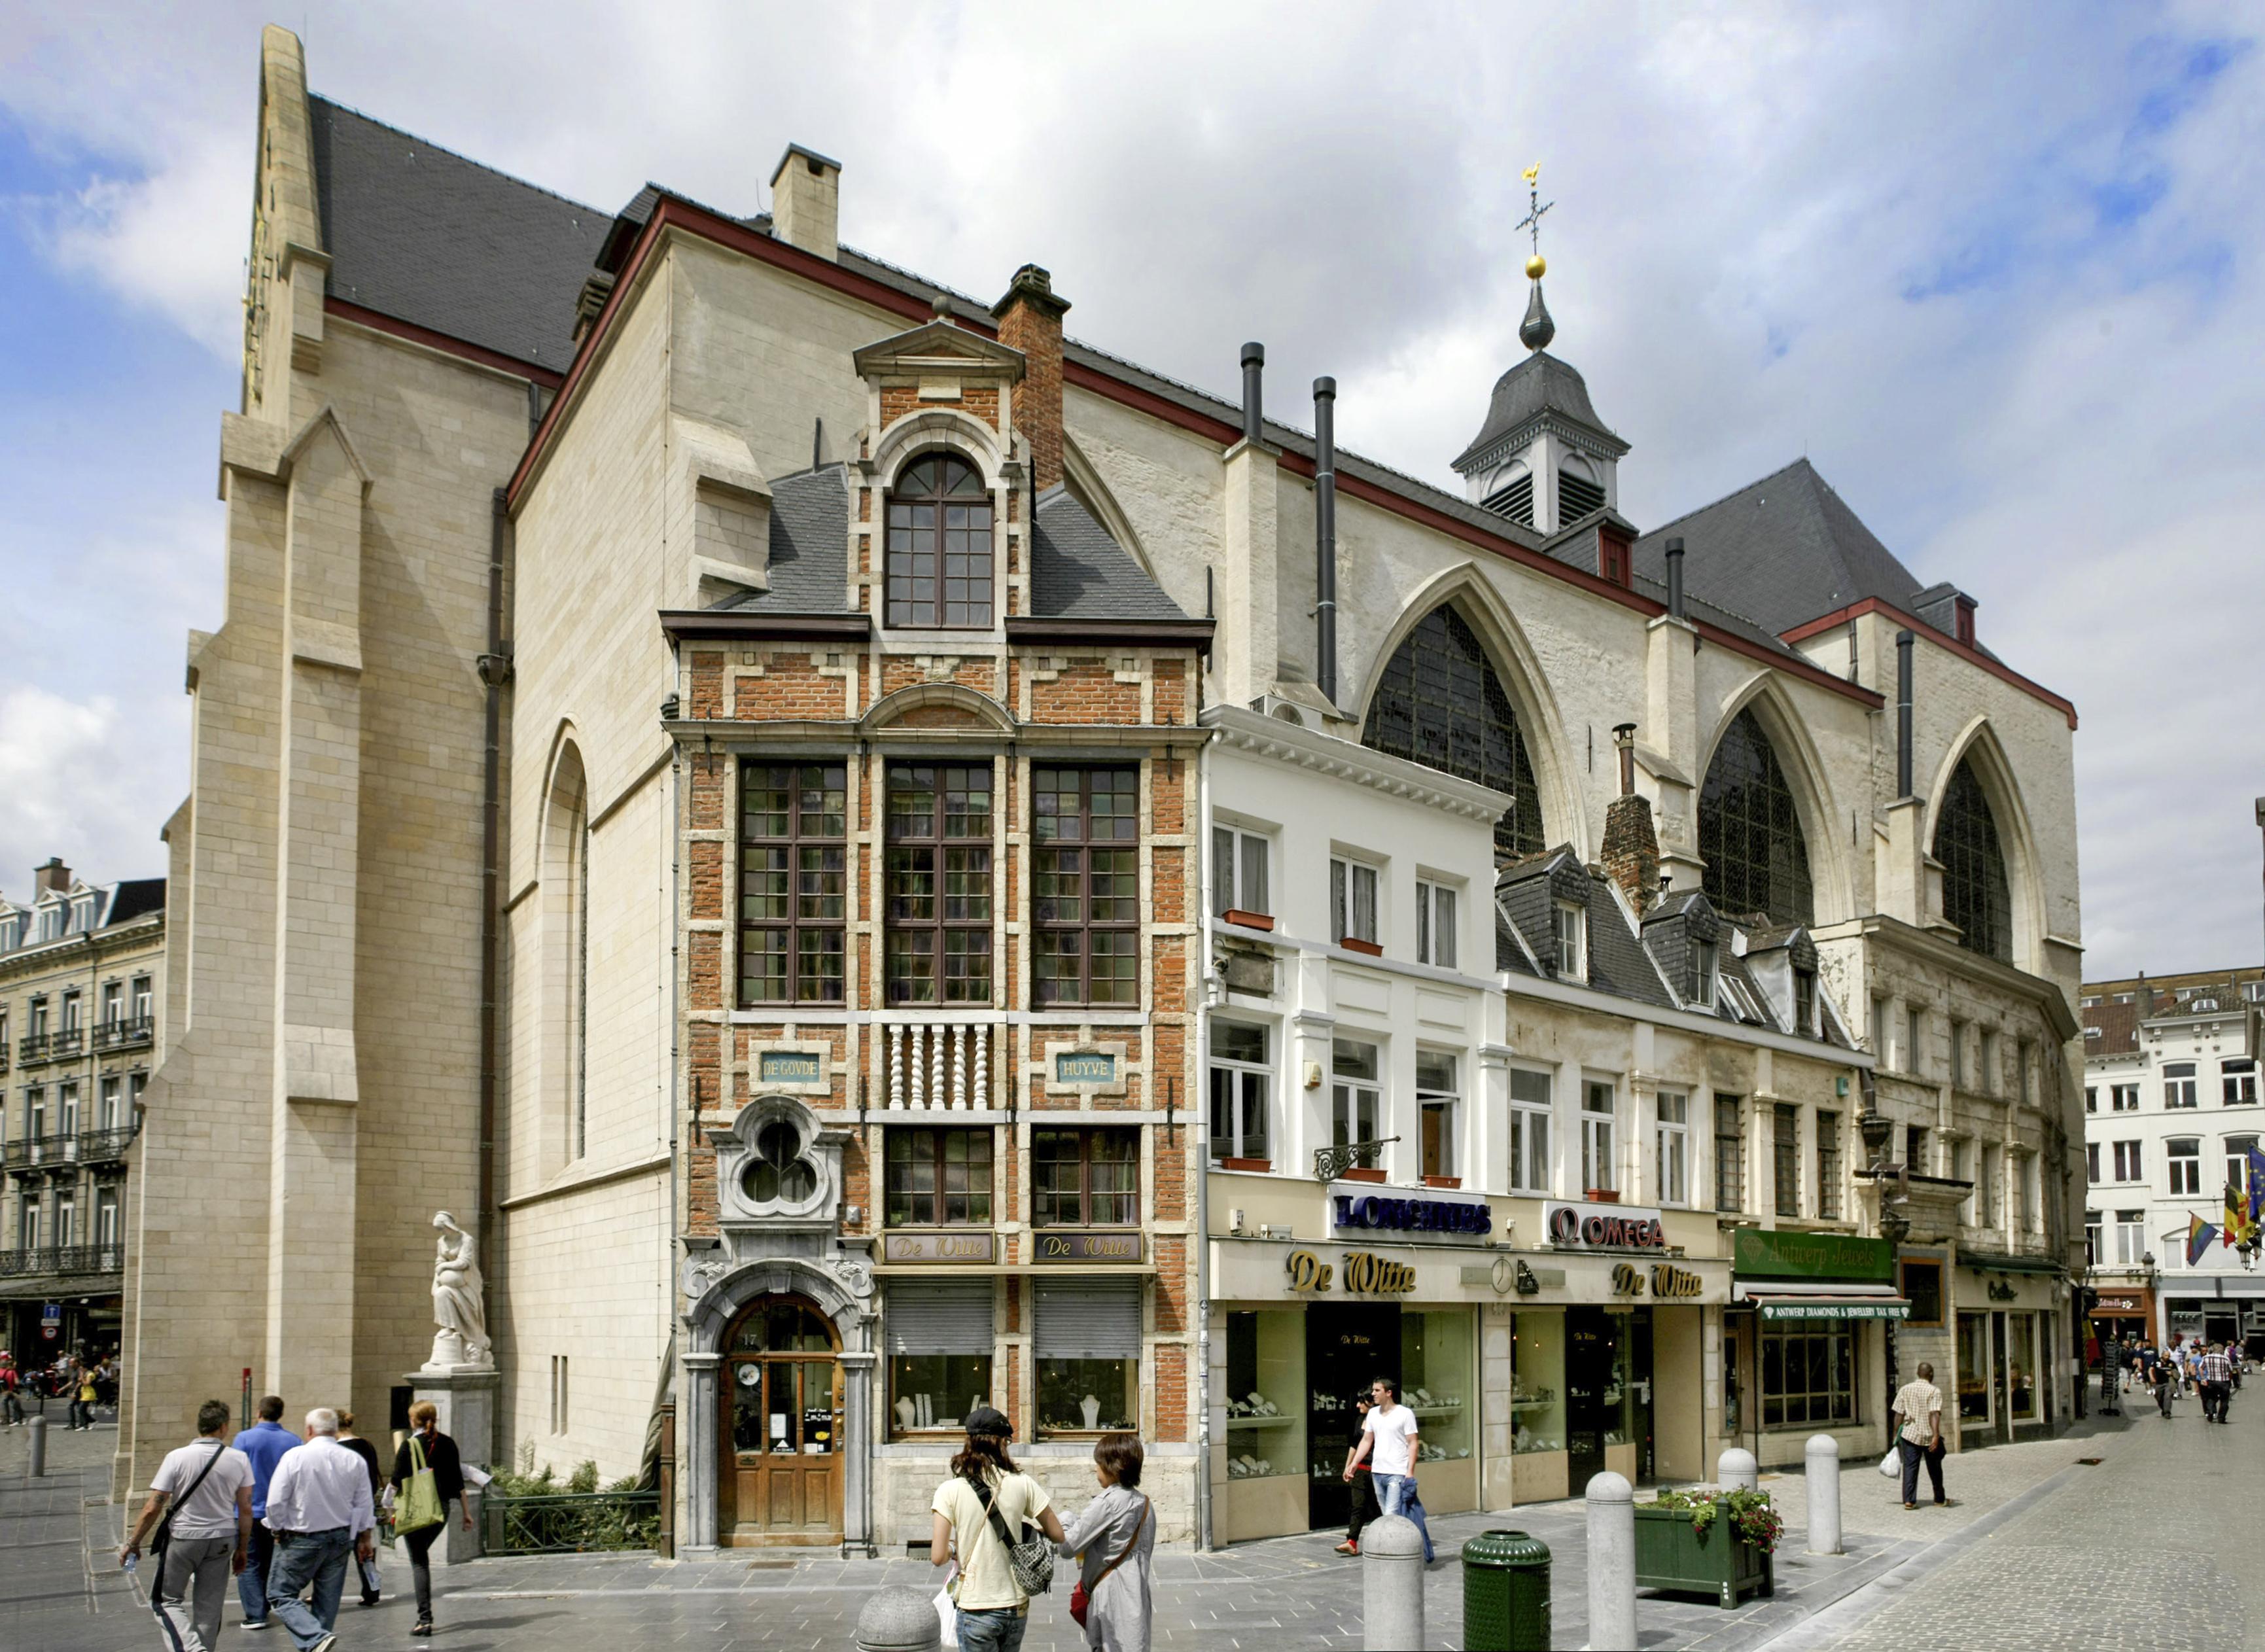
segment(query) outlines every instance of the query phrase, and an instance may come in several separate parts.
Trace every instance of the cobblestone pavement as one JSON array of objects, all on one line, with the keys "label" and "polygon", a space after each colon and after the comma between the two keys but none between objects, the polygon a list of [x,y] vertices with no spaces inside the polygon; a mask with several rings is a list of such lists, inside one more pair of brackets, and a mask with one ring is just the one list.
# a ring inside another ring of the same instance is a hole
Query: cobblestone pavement
[{"label": "cobblestone pavement", "polygon": [[[2213,1536],[2240,1505],[2234,1474],[2261,1454],[2255,1428],[2205,1429],[2191,1406],[2174,1421],[2108,1418],[2058,1438],[1951,1459],[1952,1508],[1905,1513],[1872,1459],[1844,1470],[1842,1502],[1848,1554],[1829,1559],[1802,1554],[1806,1508],[1798,1472],[1765,1480],[1788,1516],[1775,1597],[1727,1612],[1695,1597],[1640,1597],[1643,1648],[1847,1648],[1914,1652],[1989,1644],[2145,1648],[2242,1645],[2246,1625],[2265,1625],[2265,1603],[2244,1596],[2265,1583],[2232,1583],[2213,1556]],[[496,1652],[565,1644],[844,1651],[863,1601],[883,1583],[934,1589],[936,1579],[922,1561],[745,1553],[674,1564],[637,1555],[494,1559],[440,1573],[441,1646]],[[0,1432],[0,1648],[102,1652],[156,1644],[143,1598],[113,1563],[121,1510],[105,1496],[114,1429],[50,1437],[50,1476],[27,1479],[24,1430]],[[1332,1534],[1242,1545],[1216,1555],[1162,1554],[1155,1579],[1157,1646],[1275,1652],[1361,1645],[1359,1566],[1331,1553]],[[1443,1556],[1474,1532],[1507,1525],[1531,1532],[1552,1547],[1555,1645],[1578,1648],[1586,1639],[1582,1505],[1566,1502],[1502,1515],[1439,1517],[1432,1525]],[[339,1621],[341,1650],[410,1644],[406,1571],[388,1559],[389,1599],[367,1612],[349,1601]],[[1433,1648],[1460,1647],[1460,1568],[1444,1562],[1427,1576],[1427,1622]],[[1028,1652],[1073,1652],[1083,1641],[1067,1616],[1067,1583],[1031,1621]],[[223,1641],[232,1652],[286,1652],[241,1634],[232,1597]],[[2186,1537],[2179,1510],[2197,1510]]]}]

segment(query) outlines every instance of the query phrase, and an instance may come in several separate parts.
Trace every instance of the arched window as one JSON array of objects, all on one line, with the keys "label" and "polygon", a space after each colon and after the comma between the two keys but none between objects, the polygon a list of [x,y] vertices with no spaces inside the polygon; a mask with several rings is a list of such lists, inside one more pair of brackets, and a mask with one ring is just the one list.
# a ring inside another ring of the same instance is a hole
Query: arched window
[{"label": "arched window", "polygon": [[891,626],[931,629],[987,629],[991,623],[993,608],[993,505],[979,473],[965,462],[947,455],[929,455],[915,460],[899,475],[887,505],[885,621]]},{"label": "arched window", "polygon": [[1506,858],[1535,852],[1545,847],[1537,786],[1516,713],[1471,625],[1451,607],[1441,607],[1421,621],[1397,649],[1383,673],[1363,731],[1364,745],[1502,790],[1516,800],[1494,829],[1497,850]]},{"label": "arched window", "polygon": [[1960,943],[1967,949],[2010,964],[2013,960],[2011,899],[2000,841],[1992,811],[1970,761],[1962,761],[1946,789],[1938,816],[1933,853],[1942,867],[1944,917],[1960,930]]},{"label": "arched window", "polygon": [[578,749],[570,744],[559,753],[543,820],[541,911],[543,1087],[547,1106],[543,1161],[547,1174],[584,1156],[587,1133],[586,1042],[588,932],[587,874],[589,841],[585,774]]},{"label": "arched window", "polygon": [[1779,923],[1813,923],[1813,898],[1809,859],[1793,793],[1768,739],[1750,710],[1742,710],[1722,737],[1702,790],[1699,807],[1699,848],[1706,864],[1702,887],[1711,902],[1722,913],[1739,915],[1763,913]]}]

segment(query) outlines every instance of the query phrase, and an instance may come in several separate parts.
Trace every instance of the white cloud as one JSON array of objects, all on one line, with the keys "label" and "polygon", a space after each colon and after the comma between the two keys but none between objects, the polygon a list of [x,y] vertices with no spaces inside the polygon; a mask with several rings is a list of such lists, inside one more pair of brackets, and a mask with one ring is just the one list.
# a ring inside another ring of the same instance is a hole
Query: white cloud
[{"label": "white cloud", "polygon": [[178,768],[168,747],[186,738],[186,717],[137,707],[129,715],[108,695],[76,702],[31,686],[0,692],[0,885],[19,901],[29,897],[31,869],[52,855],[61,855],[92,882],[164,873],[164,849],[148,811],[143,776],[152,761],[164,768]]},{"label": "white cloud", "polygon": [[[666,11],[602,0],[483,7],[404,0],[303,13],[316,90],[552,189],[610,208],[650,177],[731,211],[754,212],[782,145],[797,140],[844,160],[844,240],[983,296],[1026,258],[1051,266],[1077,335],[1177,376],[1231,390],[1242,338],[1268,343],[1271,406],[1302,424],[1313,376],[1336,376],[1340,440],[1382,462],[1441,482],[1506,365],[1523,303],[1520,165],[1543,161],[1557,352],[1583,369],[1603,417],[1635,445],[1621,472],[1623,507],[1647,524],[1718,496],[1804,451],[1923,579],[1949,578],[1982,598],[1984,636],[2020,670],[2075,699],[2088,963],[2096,972],[2254,956],[2257,847],[2246,799],[2265,785],[2265,675],[2247,667],[2236,591],[2251,582],[2265,483],[2250,448],[2264,423],[2265,68],[2255,13],[2232,4],[2065,13],[2051,7],[1385,7],[680,4]],[[55,12],[0,65],[0,99],[68,179],[35,205],[49,257],[234,357],[261,7],[229,0],[153,20],[120,0]],[[196,552],[204,614],[138,612],[154,658],[178,659],[178,628],[216,615],[209,554]]]}]

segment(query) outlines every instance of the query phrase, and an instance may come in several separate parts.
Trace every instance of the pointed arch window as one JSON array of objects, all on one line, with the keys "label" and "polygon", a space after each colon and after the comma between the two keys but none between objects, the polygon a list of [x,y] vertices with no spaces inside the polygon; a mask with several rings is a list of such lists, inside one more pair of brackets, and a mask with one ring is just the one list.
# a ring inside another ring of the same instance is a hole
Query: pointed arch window
[{"label": "pointed arch window", "polygon": [[1442,607],[1423,619],[1397,648],[1383,673],[1362,733],[1363,745],[1494,788],[1512,796],[1514,804],[1495,825],[1497,853],[1509,858],[1540,851],[1545,845],[1536,782],[1517,714],[1472,626],[1452,607]]},{"label": "pointed arch window", "polygon": [[1702,887],[1717,910],[1732,914],[1763,913],[1779,923],[1807,925],[1814,921],[1810,867],[1793,792],[1767,737],[1750,710],[1741,710],[1724,734],[1713,760],[1701,797],[1699,812],[1700,852],[1706,863]]},{"label": "pointed arch window", "polygon": [[926,629],[987,629],[993,614],[993,504],[980,474],[967,462],[949,455],[930,454],[914,460],[899,476],[887,500],[886,624]]},{"label": "pointed arch window", "polygon": [[1942,867],[1944,917],[1959,929],[1963,947],[2010,964],[2013,960],[2011,900],[2000,838],[1991,806],[1969,759],[1961,761],[1945,792],[1937,821],[1933,853]]}]

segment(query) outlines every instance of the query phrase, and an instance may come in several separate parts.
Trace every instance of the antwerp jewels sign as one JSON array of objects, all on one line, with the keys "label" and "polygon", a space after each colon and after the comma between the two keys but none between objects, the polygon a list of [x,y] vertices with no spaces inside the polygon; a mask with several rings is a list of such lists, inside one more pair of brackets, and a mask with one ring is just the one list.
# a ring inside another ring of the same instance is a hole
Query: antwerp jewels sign
[{"label": "antwerp jewels sign", "polygon": [[1561,1248],[1622,1251],[1663,1250],[1667,1247],[1661,1211],[1599,1204],[1547,1203],[1544,1208],[1544,1231],[1552,1245]]}]

